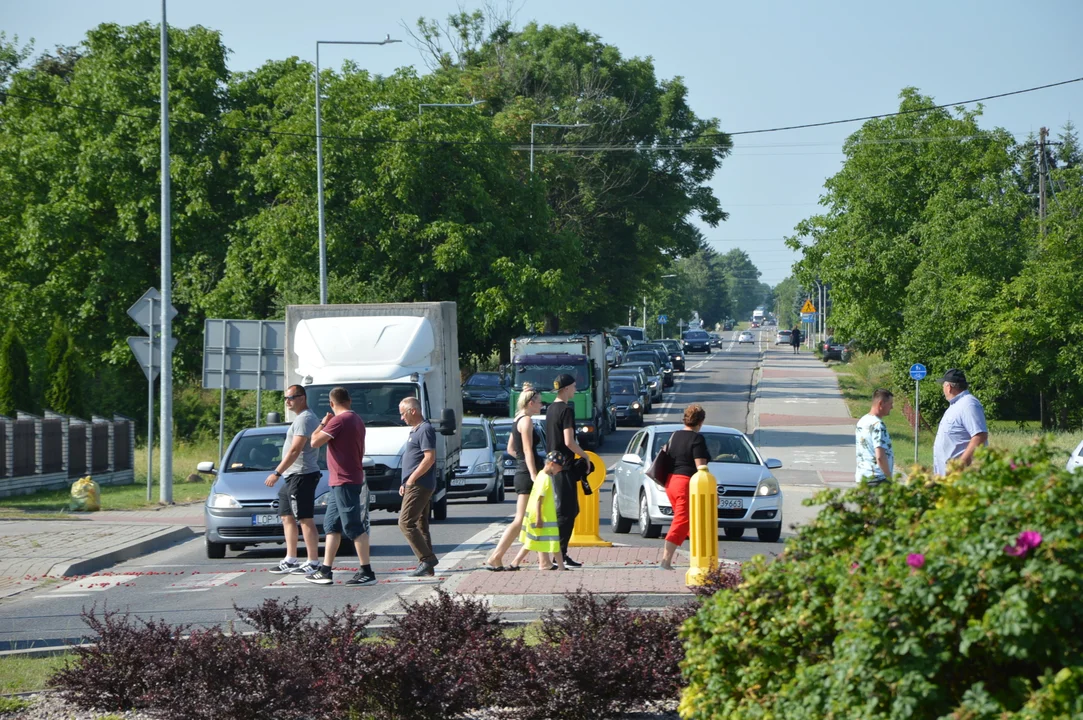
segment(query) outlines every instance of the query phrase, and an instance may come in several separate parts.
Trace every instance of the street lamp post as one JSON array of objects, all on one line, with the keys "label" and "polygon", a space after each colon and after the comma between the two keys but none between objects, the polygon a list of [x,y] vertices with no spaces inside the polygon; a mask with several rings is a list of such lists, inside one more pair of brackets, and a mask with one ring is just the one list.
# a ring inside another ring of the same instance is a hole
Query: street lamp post
[{"label": "street lamp post", "polygon": [[533,175],[534,169],[534,154],[535,128],[539,127],[560,128],[576,128],[589,127],[592,123],[564,124],[540,123],[531,123],[531,130],[530,159],[530,174]]},{"label": "street lamp post", "polygon": [[324,208],[324,186],[322,152],[320,76],[319,49],[321,44],[348,45],[385,45],[402,42],[387,35],[382,41],[316,41],[315,103],[317,163],[318,201],[319,246],[320,300],[320,305],[327,304],[328,291],[327,282],[326,230]]},{"label": "street lamp post", "polygon": [[450,108],[468,108],[480,105],[487,101],[483,99],[481,100],[473,100],[468,103],[419,103],[418,106],[419,119],[418,117],[419,130],[421,126],[421,116],[423,108],[429,107]]},{"label": "street lamp post", "polygon": [[[662,280],[666,279],[673,278],[677,277],[677,274],[668,274],[660,276]],[[663,325],[662,331],[663,339],[665,339],[665,329]],[[680,337],[677,338],[680,339]]]}]

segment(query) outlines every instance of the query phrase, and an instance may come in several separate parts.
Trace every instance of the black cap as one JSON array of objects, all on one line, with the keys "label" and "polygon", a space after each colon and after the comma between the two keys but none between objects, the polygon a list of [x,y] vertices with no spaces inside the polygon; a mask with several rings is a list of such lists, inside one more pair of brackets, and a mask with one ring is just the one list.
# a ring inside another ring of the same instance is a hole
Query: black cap
[{"label": "black cap", "polygon": [[947,370],[938,382],[963,383],[967,382],[964,372],[959,369],[953,368],[948,370]]},{"label": "black cap", "polygon": [[576,378],[569,374],[560,374],[554,381],[554,389],[559,390],[574,384],[576,383]]},{"label": "black cap", "polygon": [[562,466],[566,463],[564,454],[558,450],[552,450],[546,456],[546,462],[557,464]]}]

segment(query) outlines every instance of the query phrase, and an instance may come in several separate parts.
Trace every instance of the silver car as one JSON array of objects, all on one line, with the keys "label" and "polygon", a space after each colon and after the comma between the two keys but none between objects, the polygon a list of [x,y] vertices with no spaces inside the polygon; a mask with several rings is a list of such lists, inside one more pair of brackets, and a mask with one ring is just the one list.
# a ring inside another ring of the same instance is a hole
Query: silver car
[{"label": "silver car", "polygon": [[488,502],[495,503],[504,501],[504,483],[500,482],[501,474],[497,466],[495,441],[491,425],[487,419],[467,416],[463,418],[461,430],[462,442],[459,465],[451,479],[448,493],[450,497],[466,497],[485,496]]},{"label": "silver car", "polygon": [[[278,513],[279,507],[278,493],[282,487],[282,479],[272,488],[263,483],[280,461],[288,425],[283,424],[243,430],[236,435],[225,452],[224,468],[215,468],[213,462],[201,462],[197,467],[200,473],[216,475],[204,507],[206,552],[209,559],[220,559],[225,557],[227,547],[237,552],[250,545],[284,542],[284,529]],[[316,490],[315,521],[323,539],[323,518],[328,498],[328,474],[326,462],[326,446],[320,448],[318,463],[323,474]]]},{"label": "silver car", "polygon": [[[747,528],[755,528],[761,541],[778,542],[782,526],[783,493],[770,470],[782,467],[780,460],[763,458],[744,434],[733,428],[706,425],[701,428],[709,455],[708,467],[718,482],[718,524],[728,539],[739,539]],[[628,533],[634,521],[638,521],[640,535],[646,538],[658,538],[664,526],[672,522],[673,510],[665,491],[645,474],[661,447],[667,443],[672,433],[683,428],[682,424],[664,424],[645,428],[634,435],[620,461],[615,464],[611,522],[614,533]]]},{"label": "silver car", "polygon": [[755,339],[754,334],[748,331],[744,331],[739,334],[738,339],[738,344],[749,343],[755,343]]},{"label": "silver car", "polygon": [[653,362],[645,361],[626,361],[621,368],[643,368],[647,375],[647,380],[652,402],[661,402],[663,399],[664,385],[664,381],[661,370]]}]

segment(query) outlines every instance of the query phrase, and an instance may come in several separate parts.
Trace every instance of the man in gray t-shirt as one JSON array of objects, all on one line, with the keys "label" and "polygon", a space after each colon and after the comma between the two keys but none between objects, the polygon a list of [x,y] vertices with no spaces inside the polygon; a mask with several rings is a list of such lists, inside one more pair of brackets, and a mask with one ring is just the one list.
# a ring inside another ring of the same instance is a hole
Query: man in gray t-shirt
[{"label": "man in gray t-shirt", "polygon": [[[287,388],[285,398],[287,409],[295,412],[295,418],[287,431],[280,461],[264,483],[272,488],[281,477],[285,479],[278,496],[278,510],[282,520],[287,557],[270,572],[277,574],[306,573],[314,572],[319,566],[318,546],[319,536],[314,519],[315,491],[321,477],[318,461],[319,450],[311,446],[311,439],[320,421],[308,407],[305,389],[297,384]],[[306,564],[300,564],[297,557],[298,537],[298,523],[303,534],[308,560]]]},{"label": "man in gray t-shirt", "polygon": [[399,494],[403,498],[399,514],[399,528],[420,562],[411,577],[432,576],[438,561],[433,551],[429,527],[429,517],[431,502],[436,486],[434,465],[436,457],[435,433],[433,427],[422,415],[420,403],[416,398],[408,397],[399,402],[400,417],[411,427],[402,463],[402,474]]}]

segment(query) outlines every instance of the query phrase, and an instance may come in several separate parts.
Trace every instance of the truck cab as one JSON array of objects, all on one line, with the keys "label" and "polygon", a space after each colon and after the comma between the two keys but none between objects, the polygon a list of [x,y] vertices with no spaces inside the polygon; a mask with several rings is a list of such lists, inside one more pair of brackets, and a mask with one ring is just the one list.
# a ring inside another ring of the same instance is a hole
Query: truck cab
[{"label": "truck cab", "polygon": [[454,303],[419,303],[413,304],[318,306],[290,306],[287,310],[287,383],[305,386],[310,407],[320,417],[330,410],[329,395],[332,388],[342,386],[351,394],[351,407],[366,423],[364,468],[370,492],[370,509],[399,510],[402,458],[411,428],[400,418],[398,406],[404,398],[413,397],[420,401],[422,412],[437,432],[436,487],[432,500],[433,514],[438,521],[447,518],[447,490],[459,459],[461,445],[457,424],[462,415]]}]

